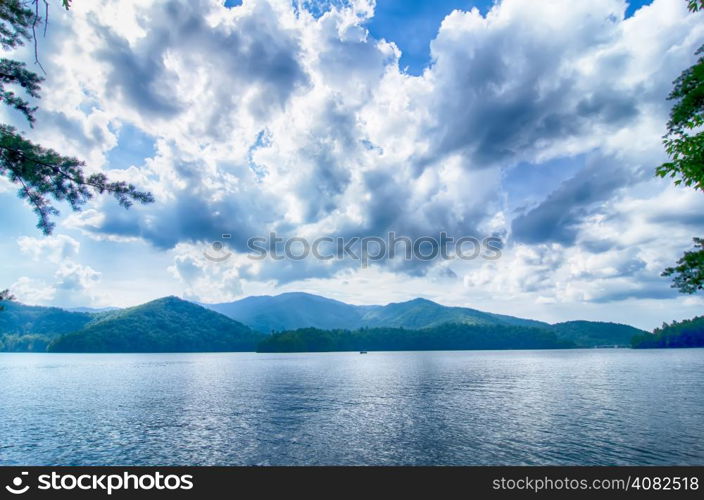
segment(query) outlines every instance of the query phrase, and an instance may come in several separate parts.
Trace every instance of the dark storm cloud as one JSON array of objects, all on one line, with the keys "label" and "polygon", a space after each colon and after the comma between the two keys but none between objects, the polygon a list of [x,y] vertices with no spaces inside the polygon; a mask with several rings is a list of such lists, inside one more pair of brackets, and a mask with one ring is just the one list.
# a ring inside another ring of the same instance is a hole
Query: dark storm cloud
[{"label": "dark storm cloud", "polygon": [[351,181],[351,169],[364,146],[356,140],[355,117],[353,112],[346,109],[342,103],[336,100],[330,100],[319,115],[319,120],[310,131],[309,141],[301,145],[298,152],[305,163],[311,167],[310,176],[297,185],[297,192],[300,199],[306,200],[306,209],[303,217],[305,222],[313,222],[327,215],[339,207],[339,196],[345,192]]},{"label": "dark storm cloud", "polygon": [[692,213],[670,212],[660,213],[649,218],[649,221],[660,224],[673,224],[690,226],[696,229],[704,230],[704,214],[698,212]]},{"label": "dark storm cloud", "polygon": [[68,140],[78,145],[82,148],[88,150],[94,147],[102,145],[106,143],[109,138],[104,129],[96,125],[90,126],[87,129],[83,126],[87,123],[78,119],[71,117],[60,111],[56,111],[38,110],[38,125],[37,130],[40,135],[43,130],[57,129],[62,131],[62,135]]},{"label": "dark storm cloud", "polygon": [[579,224],[602,202],[611,198],[616,190],[642,177],[642,172],[632,171],[610,158],[597,157],[589,160],[587,166],[570,179],[564,182],[541,203],[536,207],[515,218],[512,223],[512,235],[515,240],[522,243],[534,244],[554,242],[566,245],[574,244],[579,228]]},{"label": "dark storm cloud", "polygon": [[640,276],[637,281],[630,283],[630,289],[610,291],[594,299],[593,302],[600,303],[604,303],[613,302],[631,299],[672,299],[678,296],[678,292],[670,287],[662,280],[657,281],[653,280],[644,283],[643,281],[647,280],[648,276]]},{"label": "dark storm cloud", "polygon": [[256,218],[261,212],[252,198],[232,193],[222,200],[214,201],[206,198],[213,193],[202,191],[195,186],[190,186],[187,190],[176,192],[174,200],[159,202],[152,206],[134,207],[129,213],[109,202],[103,205],[104,220],[100,224],[87,226],[86,229],[98,233],[124,237],[139,237],[148,241],[157,248],[170,249],[182,242],[197,243],[210,242],[220,240],[223,233],[232,235],[226,242],[238,251],[246,251],[248,238],[262,233],[262,227]]},{"label": "dark storm cloud", "polygon": [[240,104],[242,87],[257,85],[257,96],[249,101],[249,112],[265,118],[271,107],[282,107],[295,88],[307,82],[307,77],[299,62],[297,39],[278,25],[275,15],[268,4],[258,2],[256,14],[241,18],[235,28],[222,26],[212,27],[207,24],[203,14],[213,5],[202,1],[184,2],[173,0],[157,5],[143,12],[140,22],[147,30],[147,35],[132,43],[107,27],[100,30],[105,44],[95,54],[109,66],[108,87],[119,90],[126,102],[141,113],[162,118],[173,117],[186,108],[189,95],[177,95],[175,89],[180,76],[164,64],[167,51],[196,66],[209,65],[216,70],[209,74],[209,89],[218,105],[212,115],[205,118],[215,133],[223,115]]},{"label": "dark storm cloud", "polygon": [[512,160],[524,153],[534,151],[539,143],[547,143],[588,133],[595,124],[617,126],[633,119],[638,113],[635,96],[631,94],[614,95],[612,91],[596,93],[581,99],[576,99],[577,90],[572,79],[565,79],[549,92],[541,91],[542,75],[535,75],[506,91],[497,90],[514,82],[484,82],[480,71],[471,74],[444,95],[445,120],[433,131],[439,137],[435,154],[462,152],[472,160],[471,165],[478,168],[494,166],[503,161]]},{"label": "dark storm cloud", "polygon": [[364,183],[367,190],[374,194],[368,203],[364,205],[364,234],[383,235],[391,231],[413,238],[428,236],[436,237],[442,230],[453,236],[478,235],[478,223],[484,220],[496,208],[489,204],[479,202],[473,203],[468,199],[462,212],[456,209],[457,200],[450,196],[443,196],[447,187],[443,184],[438,185],[435,190],[422,199],[417,199],[413,184],[414,180],[398,173],[403,169],[400,165],[390,169],[370,171],[364,174]]},{"label": "dark storm cloud", "polygon": [[[143,238],[159,249],[170,249],[181,243],[200,243],[220,240],[223,234],[231,234],[227,243],[238,251],[246,251],[248,238],[262,234],[265,228],[263,221],[266,215],[274,212],[269,199],[254,192],[242,189],[237,185],[227,185],[213,180],[210,176],[213,171],[204,163],[193,161],[176,161],[170,164],[170,171],[160,172],[166,178],[177,177],[178,183],[170,186],[169,194],[156,195],[156,202],[148,205],[134,205],[128,212],[110,200],[104,200],[101,206],[103,217],[99,222],[88,220],[84,222],[84,228],[91,232],[113,236]],[[246,168],[241,171],[249,172]]]},{"label": "dark storm cloud", "polygon": [[[442,30],[433,44],[434,63],[433,72],[439,86],[435,98],[435,106],[441,118],[431,131],[435,144],[428,156],[435,157],[458,152],[468,157],[472,168],[492,167],[503,162],[529,158],[530,154],[555,142],[591,133],[593,126],[618,127],[634,119],[639,113],[638,103],[642,92],[617,87],[611,83],[621,76],[625,56],[617,54],[602,58],[596,63],[600,70],[598,81],[586,82],[578,69],[570,65],[572,61],[605,40],[596,37],[608,38],[614,27],[611,22],[594,24],[598,30],[577,26],[573,33],[540,36],[518,25],[468,32],[457,29]],[[466,36],[465,50],[457,49]],[[564,43],[560,43],[560,36],[566,36]]]},{"label": "dark storm cloud", "polygon": [[[103,35],[105,42],[106,48],[98,51],[96,55],[110,66],[107,88],[112,91],[119,90],[127,103],[148,115],[157,115],[165,118],[175,115],[182,108],[168,95],[164,94],[163,82],[167,72],[163,63],[163,51],[145,51],[139,54],[131,48],[127,40],[106,29]],[[172,79],[176,75],[170,75]]]}]

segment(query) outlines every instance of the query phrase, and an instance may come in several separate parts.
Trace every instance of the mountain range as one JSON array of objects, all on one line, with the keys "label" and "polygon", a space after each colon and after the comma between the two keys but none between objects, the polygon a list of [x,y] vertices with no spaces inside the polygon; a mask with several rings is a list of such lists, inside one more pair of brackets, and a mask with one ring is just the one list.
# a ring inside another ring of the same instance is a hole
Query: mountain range
[{"label": "mountain range", "polygon": [[[197,304],[170,296],[127,309],[73,310],[9,303],[0,314],[0,350],[9,351],[117,352],[232,351],[252,351],[271,334],[306,329],[318,331],[337,331],[336,343],[340,344],[340,331],[348,331],[374,345],[388,345],[388,339],[400,339],[399,335],[415,336],[416,344],[406,339],[396,345],[439,345],[452,349],[451,335],[473,339],[460,345],[495,345],[490,342],[476,342],[482,336],[503,335],[505,348],[518,348],[518,344],[587,347],[602,345],[628,346],[634,336],[648,333],[624,324],[579,321],[551,324],[534,320],[490,313],[470,308],[444,306],[425,299],[418,299],[385,305],[358,306],[306,293],[286,293],[275,296],[255,296],[229,303],[213,304]],[[537,339],[533,344],[513,341],[520,334]],[[384,341],[369,341],[369,330],[384,336]],[[446,340],[439,344],[426,339],[429,334]],[[546,331],[555,336],[554,342],[544,335]],[[271,350],[273,344],[269,341],[267,349]],[[409,329],[423,334],[408,333]]]},{"label": "mountain range", "polygon": [[321,330],[375,328],[391,328],[424,329],[437,327],[446,324],[458,324],[484,326],[515,326],[547,329],[553,331],[561,338],[573,341],[579,346],[615,345],[629,346],[632,336],[647,333],[628,325],[606,322],[574,321],[552,324],[535,320],[485,312],[471,308],[445,306],[426,299],[418,298],[409,301],[384,305],[358,306],[311,294],[295,292],[272,296],[254,296],[228,303],[202,305],[262,332],[278,332],[306,328],[312,328]]},{"label": "mountain range", "polygon": [[448,323],[479,325],[492,325],[497,324],[540,327],[549,327],[548,323],[527,319],[489,313],[470,308],[444,306],[426,299],[418,298],[409,301],[384,305],[353,305],[308,293],[294,292],[271,296],[253,296],[233,302],[216,304],[200,304],[206,307],[248,325],[256,330],[268,333],[275,331],[289,330],[301,328],[336,329],[350,329],[382,327],[394,327],[414,329],[428,328]]}]

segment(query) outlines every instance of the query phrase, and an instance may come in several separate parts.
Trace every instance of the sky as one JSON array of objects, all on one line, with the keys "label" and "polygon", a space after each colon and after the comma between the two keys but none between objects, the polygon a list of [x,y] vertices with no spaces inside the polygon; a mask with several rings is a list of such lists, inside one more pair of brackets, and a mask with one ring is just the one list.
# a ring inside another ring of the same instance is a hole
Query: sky
[{"label": "sky", "polygon": [[[85,160],[88,172],[102,172],[153,192],[156,203],[124,210],[113,199],[98,196],[76,214],[62,204],[53,236],[41,236],[33,213],[8,180],[0,179],[0,205],[2,209],[0,283],[24,303],[70,307],[131,306],[170,294],[202,302],[226,302],[253,295],[306,291],[357,304],[382,304],[422,297],[443,303],[555,322],[578,319],[626,322],[646,329],[702,313],[704,298],[678,294],[661,275],[704,229],[704,195],[654,177],[654,168],[666,159],[661,142],[670,106],[666,98],[674,78],[695,60],[694,52],[704,41],[702,15],[688,13],[685,0],[654,0],[650,2],[544,0],[464,1],[338,0],[150,1],[76,2],[70,12],[53,9],[47,36],[39,40],[39,53],[46,75],[34,130],[7,108],[0,117],[42,144]],[[385,237],[391,232],[408,237],[497,237],[503,242],[499,259],[380,260],[364,268],[354,259],[252,260],[246,240],[274,233],[284,237]],[[13,54],[33,65],[31,47]],[[218,263],[208,258],[213,252],[228,257]]]}]

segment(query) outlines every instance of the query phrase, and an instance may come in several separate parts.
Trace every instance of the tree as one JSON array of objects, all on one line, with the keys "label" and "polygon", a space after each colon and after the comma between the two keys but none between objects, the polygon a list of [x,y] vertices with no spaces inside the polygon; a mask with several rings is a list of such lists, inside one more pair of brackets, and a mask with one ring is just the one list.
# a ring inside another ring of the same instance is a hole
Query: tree
[{"label": "tree", "polygon": [[673,287],[677,288],[683,293],[691,294],[704,289],[704,238],[694,238],[695,250],[685,252],[684,256],[678,260],[677,266],[668,268],[661,274],[664,276],[674,276],[673,281]]},{"label": "tree", "polygon": [[1,312],[4,308],[4,307],[1,303],[6,301],[10,301],[14,300],[14,296],[10,294],[9,290],[5,289],[5,290],[0,291],[0,310]]},{"label": "tree", "polygon": [[704,9],[704,0],[688,0],[688,7],[690,11],[695,12],[698,10]]},{"label": "tree", "polygon": [[[5,124],[0,124],[0,175],[5,176],[20,187],[18,195],[29,202],[38,218],[37,227],[45,234],[50,235],[55,225],[51,219],[59,213],[52,201],[66,201],[75,212],[96,194],[108,193],[114,196],[119,204],[127,208],[135,201],[148,204],[154,201],[151,193],[139,191],[134,185],[120,181],[109,181],[105,173],[86,175],[84,171],[85,163],[34,143],[23,137],[15,128]],[[41,67],[36,56],[36,27],[48,17],[48,3],[44,1],[47,13],[43,21],[39,15],[39,0],[0,0],[0,45],[4,51],[11,50],[30,42],[35,42],[35,62]],[[22,88],[29,98],[38,99],[43,78],[27,68],[24,62],[0,57],[0,101],[20,112],[32,127],[35,122],[36,106],[32,106],[26,99],[15,94],[8,86]],[[70,8],[71,0],[62,0],[62,4],[66,9]]]},{"label": "tree", "polygon": [[[697,50],[696,54],[700,56],[694,65],[683,72],[674,82],[674,88],[667,98],[675,102],[671,111],[664,142],[670,161],[662,164],[656,170],[657,176],[674,178],[676,185],[683,185],[704,191],[704,111],[704,45]],[[673,276],[673,287],[678,289],[683,293],[691,294],[704,289],[704,238],[694,238],[695,249],[684,254],[675,267],[669,267],[661,274],[666,277]],[[704,0],[687,0],[690,12],[704,10]]]}]

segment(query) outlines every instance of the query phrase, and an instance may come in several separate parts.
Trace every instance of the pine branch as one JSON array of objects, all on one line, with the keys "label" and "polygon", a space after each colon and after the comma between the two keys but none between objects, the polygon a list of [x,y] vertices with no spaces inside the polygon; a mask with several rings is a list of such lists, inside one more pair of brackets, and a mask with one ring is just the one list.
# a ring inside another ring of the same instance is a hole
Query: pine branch
[{"label": "pine branch", "polygon": [[86,176],[83,171],[85,164],[75,158],[63,156],[50,149],[46,149],[23,138],[11,127],[0,124],[0,175],[7,175],[11,181],[21,185],[20,197],[28,200],[39,218],[38,227],[46,234],[50,234],[55,226],[50,219],[59,213],[49,200],[48,196],[58,201],[66,201],[74,211],[80,210],[82,206],[96,194],[111,194],[121,206],[128,208],[136,201],[142,203],[152,203],[154,199],[151,193],[140,191],[133,185],[122,181],[110,182],[105,174],[99,173]]}]

